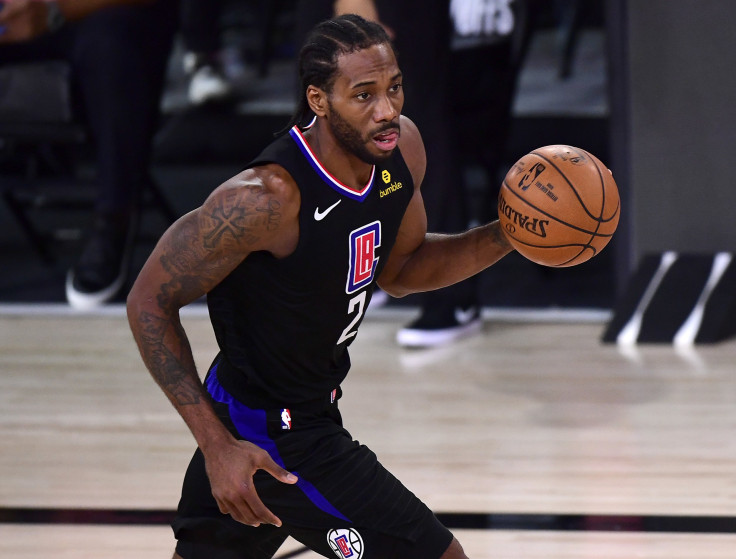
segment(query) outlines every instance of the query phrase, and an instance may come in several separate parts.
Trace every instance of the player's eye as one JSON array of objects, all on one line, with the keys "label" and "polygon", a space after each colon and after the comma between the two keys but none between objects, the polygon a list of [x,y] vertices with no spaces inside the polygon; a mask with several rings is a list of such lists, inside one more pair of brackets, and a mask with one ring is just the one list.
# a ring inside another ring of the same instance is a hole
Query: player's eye
[{"label": "player's eye", "polygon": [[366,92],[361,92],[356,95],[356,98],[360,100],[367,100],[369,96],[370,95]]}]

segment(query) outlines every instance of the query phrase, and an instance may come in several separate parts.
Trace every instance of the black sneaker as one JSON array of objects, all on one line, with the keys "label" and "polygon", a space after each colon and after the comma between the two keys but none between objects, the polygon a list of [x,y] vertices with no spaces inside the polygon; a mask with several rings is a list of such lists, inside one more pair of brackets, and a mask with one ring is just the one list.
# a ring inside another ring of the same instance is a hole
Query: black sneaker
[{"label": "black sneaker", "polygon": [[482,320],[480,314],[480,310],[476,305],[464,309],[460,307],[424,310],[418,319],[398,331],[397,336],[397,342],[400,346],[412,348],[427,347],[433,347],[450,343],[460,339],[480,332],[482,327]]},{"label": "black sneaker", "polygon": [[126,278],[135,232],[135,220],[127,220],[127,226],[115,225],[114,220],[99,217],[76,265],[68,271],[66,282],[66,299],[72,307],[83,310],[91,309],[104,304],[114,298],[122,287]]}]

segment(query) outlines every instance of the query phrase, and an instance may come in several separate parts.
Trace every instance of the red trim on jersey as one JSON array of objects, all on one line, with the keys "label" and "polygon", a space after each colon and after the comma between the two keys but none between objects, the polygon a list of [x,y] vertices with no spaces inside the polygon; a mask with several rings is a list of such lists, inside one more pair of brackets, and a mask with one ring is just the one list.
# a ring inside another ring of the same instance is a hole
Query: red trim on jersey
[{"label": "red trim on jersey", "polygon": [[373,184],[376,166],[372,164],[371,174],[365,186],[360,189],[356,189],[346,185],[337,179],[323,166],[314,153],[301,132],[297,126],[292,127],[292,137],[296,139],[302,147],[302,151],[311,159],[312,165],[325,180],[332,184],[335,189],[344,192],[352,197],[362,198],[369,192]]}]

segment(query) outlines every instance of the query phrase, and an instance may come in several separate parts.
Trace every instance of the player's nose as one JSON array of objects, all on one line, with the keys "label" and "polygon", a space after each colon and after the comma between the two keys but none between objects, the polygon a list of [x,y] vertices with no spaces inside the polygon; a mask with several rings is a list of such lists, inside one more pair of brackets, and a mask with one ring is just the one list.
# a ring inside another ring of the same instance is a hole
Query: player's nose
[{"label": "player's nose", "polygon": [[387,95],[385,95],[380,98],[376,104],[374,114],[374,119],[376,122],[391,121],[395,119],[399,114],[399,110],[395,105],[394,100]]}]

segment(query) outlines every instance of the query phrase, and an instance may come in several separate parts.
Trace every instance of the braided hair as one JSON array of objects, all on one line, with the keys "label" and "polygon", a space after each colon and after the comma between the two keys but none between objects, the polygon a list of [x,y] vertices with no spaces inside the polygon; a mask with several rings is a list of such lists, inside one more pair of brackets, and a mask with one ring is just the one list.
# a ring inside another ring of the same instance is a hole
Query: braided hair
[{"label": "braided hair", "polygon": [[293,126],[307,124],[314,116],[306,100],[306,90],[311,84],[329,93],[337,77],[337,60],[340,55],[352,53],[375,45],[388,44],[396,52],[387,33],[380,24],[366,20],[356,14],[347,14],[324,21],[313,28],[299,54],[298,63],[300,94],[296,110],[288,125],[287,130]]}]

